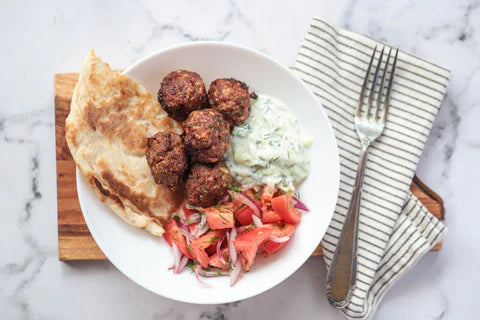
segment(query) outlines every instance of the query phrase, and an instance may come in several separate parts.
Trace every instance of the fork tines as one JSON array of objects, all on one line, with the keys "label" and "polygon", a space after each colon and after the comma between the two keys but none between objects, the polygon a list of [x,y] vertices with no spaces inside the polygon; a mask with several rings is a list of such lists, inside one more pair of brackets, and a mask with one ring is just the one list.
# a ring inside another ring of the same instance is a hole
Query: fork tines
[{"label": "fork tines", "polygon": [[[366,73],[360,95],[359,102],[357,108],[357,117],[362,118],[362,105],[364,104],[365,92],[369,91],[366,109],[364,117],[370,120],[374,120],[385,124],[391,92],[396,66],[398,55],[398,49],[396,49],[395,56],[391,65],[390,62],[392,52],[392,48],[389,49],[386,61],[382,70],[382,62],[385,50],[385,45],[382,49],[376,63],[375,69],[369,90],[367,88],[369,84],[370,73],[374,62],[377,51],[377,46],[375,46]],[[388,84],[384,98],[383,97],[383,93],[385,85],[385,81],[387,77],[387,73],[389,73],[389,77]],[[377,84],[380,73],[381,75],[380,86],[377,93],[376,92]],[[382,104],[383,99],[383,105],[382,112],[379,116],[379,112]],[[375,106],[373,106],[375,94],[377,95]]]}]

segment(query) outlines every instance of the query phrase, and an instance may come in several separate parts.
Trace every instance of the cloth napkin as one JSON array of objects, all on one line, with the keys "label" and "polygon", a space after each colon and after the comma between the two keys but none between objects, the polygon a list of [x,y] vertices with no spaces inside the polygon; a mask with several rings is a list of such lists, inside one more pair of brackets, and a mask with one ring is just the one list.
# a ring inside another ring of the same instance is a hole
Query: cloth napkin
[{"label": "cloth napkin", "polygon": [[[409,190],[416,167],[434,120],[445,94],[449,76],[449,70],[421,58],[399,51],[397,66],[386,127],[382,136],[371,146],[366,168],[360,212],[359,229],[357,282],[351,302],[341,311],[347,319],[371,319],[385,293],[401,277],[418,262],[420,258],[434,246],[446,232],[445,226],[425,208]],[[312,89],[324,107],[334,128],[340,156],[341,168],[340,189],[334,216],[322,243],[326,265],[329,268],[346,215],[352,193],[361,147],[354,128],[353,120],[365,73],[373,50],[377,44],[380,49],[385,45],[365,36],[336,28],[319,19],[314,18],[300,47],[294,67],[295,71]]]}]

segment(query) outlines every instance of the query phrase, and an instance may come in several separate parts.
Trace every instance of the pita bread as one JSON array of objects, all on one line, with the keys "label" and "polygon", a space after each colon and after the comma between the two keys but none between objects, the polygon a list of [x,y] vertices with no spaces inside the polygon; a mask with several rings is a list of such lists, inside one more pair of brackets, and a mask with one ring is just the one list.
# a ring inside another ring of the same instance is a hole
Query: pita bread
[{"label": "pita bread", "polygon": [[127,223],[144,229],[157,236],[161,236],[164,231],[163,227],[171,212],[177,209],[183,198],[181,193],[174,193],[165,187],[155,183],[146,159],[147,138],[160,131],[171,130],[178,133],[182,132],[181,126],[167,116],[153,95],[143,87],[119,72],[114,71],[92,51],[85,60],[72,98],[71,109],[66,122],[66,139],[76,164],[103,202]]}]

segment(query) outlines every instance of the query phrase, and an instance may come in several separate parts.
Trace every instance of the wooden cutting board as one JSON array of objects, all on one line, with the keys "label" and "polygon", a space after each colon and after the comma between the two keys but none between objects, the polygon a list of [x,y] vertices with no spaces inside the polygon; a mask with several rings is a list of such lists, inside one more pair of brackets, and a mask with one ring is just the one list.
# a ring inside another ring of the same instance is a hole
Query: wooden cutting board
[{"label": "wooden cutting board", "polygon": [[[78,78],[78,73],[55,74],[54,81],[55,115],[56,141],[57,187],[58,215],[58,249],[59,259],[63,261],[88,260],[103,260],[107,258],[97,245],[90,233],[82,214],[77,196],[75,173],[75,165],[65,140],[65,120],[69,112],[72,94]],[[440,219],[444,220],[444,208],[442,199],[422,183],[416,176],[411,184],[411,190],[428,209],[432,213]],[[320,245],[312,255],[321,255]],[[440,242],[431,250],[438,250],[442,247]]]}]

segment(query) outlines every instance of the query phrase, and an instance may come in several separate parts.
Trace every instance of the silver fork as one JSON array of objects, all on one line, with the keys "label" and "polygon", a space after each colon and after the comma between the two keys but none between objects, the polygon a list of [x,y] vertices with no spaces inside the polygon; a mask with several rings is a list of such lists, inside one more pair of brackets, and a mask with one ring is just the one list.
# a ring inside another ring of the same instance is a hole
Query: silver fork
[{"label": "silver fork", "polygon": [[362,149],[357,171],[353,193],[345,221],[331,264],[327,277],[327,296],[330,304],[336,308],[344,308],[350,300],[356,285],[357,252],[359,213],[362,187],[368,152],[370,146],[382,133],[385,127],[391,93],[398,54],[397,48],[391,69],[387,88],[383,102],[383,107],[381,111],[383,93],[391,56],[392,50],[390,48],[381,79],[376,100],[377,105],[373,106],[375,93],[383,59],[385,47],[381,51],[375,70],[366,106],[366,110],[362,113],[362,108],[369,81],[371,68],[378,48],[375,47],[368,66],[361,91],[354,121],[355,128],[361,143]]}]

